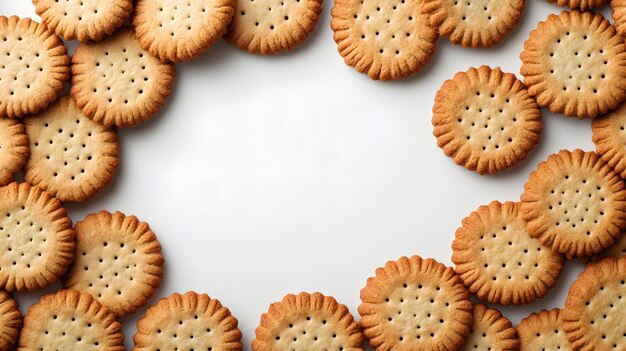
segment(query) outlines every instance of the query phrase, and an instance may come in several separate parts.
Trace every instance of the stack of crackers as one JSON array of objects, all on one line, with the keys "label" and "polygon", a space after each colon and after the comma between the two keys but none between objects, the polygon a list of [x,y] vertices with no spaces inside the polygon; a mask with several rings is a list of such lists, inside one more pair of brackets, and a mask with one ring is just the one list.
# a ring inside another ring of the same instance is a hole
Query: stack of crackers
[{"label": "stack of crackers", "polygon": [[[542,134],[541,108],[580,118],[591,118],[596,151],[563,150],[544,161],[531,173],[518,202],[493,202],[478,208],[463,220],[452,244],[453,269],[427,257],[403,257],[379,267],[361,290],[358,322],[345,305],[318,292],[287,295],[262,315],[251,348],[255,351],[328,350],[363,351],[365,342],[378,351],[431,350],[626,350],[626,327],[622,323],[626,305],[626,191],[626,0],[612,0],[614,25],[592,10],[605,0],[557,0],[571,9],[550,16],[532,31],[521,54],[523,81],[500,69],[483,66],[462,71],[443,83],[435,98],[432,123],[439,147],[456,163],[480,174],[499,173],[524,160]],[[147,223],[131,215],[101,211],[73,224],[63,204],[84,202],[106,188],[119,166],[118,128],[137,126],[155,115],[172,93],[176,62],[196,59],[221,37],[254,54],[270,55],[288,51],[303,43],[321,14],[321,0],[32,0],[43,23],[26,18],[0,17],[0,334],[0,350],[20,350],[125,350],[119,319],[147,305],[164,277],[164,259],[159,241]],[[336,0],[332,10],[334,38],[346,63],[374,79],[393,80],[413,75],[429,62],[439,36],[447,36],[453,44],[487,48],[500,43],[519,21],[525,0]],[[134,350],[191,350],[236,351],[244,349],[237,319],[215,298],[191,291],[158,300],[137,323]],[[564,308],[531,314],[515,327],[492,305],[532,304],[556,285],[567,259],[581,259],[588,264],[570,289]],[[46,288],[60,280],[64,289],[44,296],[22,316],[12,294]],[[70,59],[62,39],[81,42]],[[69,95],[60,96],[69,81]],[[21,173],[23,182],[13,181]]]}]

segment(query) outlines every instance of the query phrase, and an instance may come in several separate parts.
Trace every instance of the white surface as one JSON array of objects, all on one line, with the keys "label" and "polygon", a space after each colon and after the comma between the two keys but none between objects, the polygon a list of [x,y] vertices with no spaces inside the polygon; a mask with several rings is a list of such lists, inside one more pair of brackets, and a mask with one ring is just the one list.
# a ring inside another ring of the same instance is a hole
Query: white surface
[{"label": "white surface", "polygon": [[[542,140],[527,160],[505,174],[481,177],[458,166],[437,148],[430,121],[433,98],[441,83],[458,71],[484,64],[501,67],[506,71],[518,73],[523,42],[539,20],[562,9],[541,0],[529,0],[519,27],[499,46],[489,50],[472,50],[450,45],[446,38],[440,38],[435,56],[424,70],[408,80],[392,83],[375,82],[344,64],[336,49],[329,26],[331,2],[326,3],[317,29],[304,45],[291,54],[268,57],[253,56],[221,41],[195,62],[177,64],[175,92],[158,116],[138,128],[121,130],[122,164],[114,182],[105,191],[83,205],[67,206],[75,221],[99,209],[120,210],[149,222],[164,247],[166,275],[157,297],[190,290],[205,292],[220,299],[239,320],[247,350],[260,316],[270,304],[289,292],[318,291],[337,297],[356,315],[360,290],[376,268],[403,255],[417,254],[450,264],[451,242],[462,218],[484,203],[518,199],[529,173],[549,154],[564,148],[592,150],[590,123],[544,112],[545,131]],[[580,269],[580,263],[570,262],[557,287],[545,298],[530,306],[501,308],[514,324],[533,311],[561,306],[568,289]],[[0,15],[34,16],[33,7],[28,0],[14,1],[0,1]],[[127,348],[131,349],[136,319],[144,314],[145,308],[123,320]],[[42,293],[17,295],[24,310]]]}]

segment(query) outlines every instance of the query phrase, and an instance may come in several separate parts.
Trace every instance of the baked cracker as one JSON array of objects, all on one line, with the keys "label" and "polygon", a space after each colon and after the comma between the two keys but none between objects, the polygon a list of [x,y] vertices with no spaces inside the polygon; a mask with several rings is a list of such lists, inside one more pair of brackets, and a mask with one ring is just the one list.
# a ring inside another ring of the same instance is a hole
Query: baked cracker
[{"label": "baked cracker", "polygon": [[29,117],[24,120],[30,141],[31,154],[25,167],[24,178],[27,182],[41,187],[63,202],[83,202],[92,197],[110,183],[119,165],[119,145],[116,130],[111,130],[85,116],[71,97],[65,96],[39,114]]},{"label": "baked cracker", "polygon": [[438,37],[437,28],[431,23],[430,16],[423,8],[424,0],[402,0],[395,2],[379,0],[364,2],[360,0],[335,0],[332,10],[332,16],[331,27],[334,32],[334,39],[337,44],[339,52],[347,65],[355,67],[359,72],[368,74],[370,78],[377,80],[395,80],[407,77],[417,72],[428,63],[435,50],[435,43]]},{"label": "baked cracker", "polygon": [[516,327],[520,343],[520,350],[568,351],[572,350],[563,328],[563,322],[561,318],[561,311],[558,309],[543,310],[538,313],[533,313],[521,321]]},{"label": "baked cracker", "polygon": [[533,171],[524,187],[524,192],[521,196],[521,210],[523,219],[528,222],[527,230],[530,235],[538,239],[542,244],[570,257],[582,257],[596,254],[608,247],[621,235],[622,230],[626,229],[626,190],[624,182],[596,153],[577,149],[573,151],[563,150],[556,154],[551,155]]},{"label": "baked cracker", "polygon": [[521,73],[531,95],[535,96],[539,105],[548,108],[553,112],[581,118],[593,118],[617,107],[626,97],[626,44],[621,36],[617,34],[616,30],[602,15],[591,12],[563,11],[559,15],[551,14],[533,30],[524,45],[524,50],[520,56],[522,62]]},{"label": "baked cracker", "polygon": [[242,335],[238,327],[238,320],[232,316],[228,308],[222,306],[219,300],[210,298],[207,294],[198,294],[194,292],[188,292],[183,295],[175,293],[168,297],[161,299],[158,303],[147,310],[145,315],[137,323],[137,332],[134,336],[134,351],[173,350],[204,350],[227,351],[242,351],[241,339]]},{"label": "baked cracker", "polygon": [[45,26],[28,18],[10,17],[0,16],[0,117],[19,117],[37,112],[44,108],[57,99],[58,94],[64,89],[64,84],[70,78],[69,58],[62,40]]},{"label": "baked cracker", "polygon": [[370,345],[377,351],[391,350],[400,351],[456,350],[463,345],[465,339],[470,333],[470,329],[473,323],[472,312],[473,306],[469,299],[469,293],[452,268],[447,267],[433,259],[423,259],[417,255],[409,258],[403,257],[396,261],[390,261],[383,267],[377,269],[375,277],[368,278],[366,287],[361,290],[361,303],[358,310],[361,317],[361,325]]},{"label": "baked cracker", "polygon": [[491,69],[488,65],[457,73],[453,79],[446,80],[436,94],[433,109],[432,123],[434,128],[433,133],[437,139],[437,143],[447,156],[452,157],[456,163],[480,174],[492,174],[508,169],[527,157],[527,155],[538,142],[543,128],[539,107],[520,81],[512,74],[502,72],[500,68]]},{"label": "baked cracker", "polygon": [[482,304],[475,304],[473,310],[473,323],[470,334],[459,351],[519,351],[519,342],[517,334],[510,321],[505,317],[495,308],[490,308]]},{"label": "baked cracker", "polygon": [[607,1],[604,0],[547,0],[551,3],[555,3],[559,6],[564,7],[568,7],[573,9],[577,9],[585,11],[598,7],[602,5]]},{"label": "baked cracker", "polygon": [[285,296],[282,301],[271,304],[269,310],[261,316],[260,324],[256,330],[256,337],[252,344],[252,351],[290,351],[295,349],[300,350],[330,350],[363,351],[363,336],[356,322],[346,306],[337,302],[333,297],[325,296],[318,292],[310,294],[304,292],[297,295],[290,294]]},{"label": "baked cracker", "polygon": [[22,316],[17,301],[13,298],[11,294],[4,291],[0,291],[0,350],[14,350],[13,346],[17,343],[20,330],[22,326]]},{"label": "baked cracker", "polygon": [[210,47],[225,34],[228,25],[232,18],[235,4],[235,0],[137,0],[133,24],[137,36],[143,48],[164,61],[176,62],[181,61],[188,61],[196,58]]},{"label": "baked cracker", "polygon": [[0,186],[6,185],[14,180],[14,176],[21,171],[27,161],[30,152],[29,145],[29,140],[24,125],[15,119],[4,118],[0,118]]},{"label": "baked cracker", "polygon": [[0,287],[8,291],[32,291],[46,287],[56,282],[66,271],[68,266],[74,258],[75,238],[71,220],[67,215],[67,211],[62,207],[60,201],[39,187],[24,183],[19,184],[15,182],[0,188],[0,253]]},{"label": "baked cracker", "polygon": [[626,104],[623,104],[615,110],[608,113],[593,120],[591,125],[592,129],[592,139],[596,146],[596,153],[600,155],[603,160],[619,174],[621,178],[626,179]]}]

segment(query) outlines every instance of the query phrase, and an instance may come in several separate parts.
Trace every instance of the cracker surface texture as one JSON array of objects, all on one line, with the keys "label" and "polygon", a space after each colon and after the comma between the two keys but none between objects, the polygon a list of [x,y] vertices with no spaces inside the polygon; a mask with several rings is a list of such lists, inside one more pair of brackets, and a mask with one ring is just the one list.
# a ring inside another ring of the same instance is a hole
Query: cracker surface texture
[{"label": "cracker surface texture", "polygon": [[445,81],[435,96],[432,121],[434,135],[440,148],[459,165],[482,174],[492,174],[508,169],[524,159],[538,142],[543,128],[539,107],[523,85],[513,74],[502,72],[500,68],[493,69],[482,65],[479,69],[471,68],[467,71],[457,73],[454,78]]},{"label": "cracker surface texture", "polygon": [[522,218],[519,203],[508,202],[502,203],[495,201],[486,206],[481,206],[462,221],[462,225],[456,232],[452,248],[452,260],[455,264],[455,269],[465,286],[480,299],[488,302],[506,305],[513,304],[517,305],[531,303],[547,294],[550,289],[555,286],[564,266],[564,257],[541,244],[539,240],[530,236],[526,230],[526,223]]},{"label": "cracker surface texture", "polygon": [[99,0],[32,0],[37,14],[41,17],[44,24],[58,35],[67,40],[73,40],[77,39],[82,42],[93,41],[100,41],[106,36],[110,36],[117,28],[121,27],[132,12],[133,8],[132,0],[109,0],[105,1]]},{"label": "cracker surface texture", "polygon": [[65,350],[96,351],[124,351],[124,336],[121,330],[121,324],[116,321],[115,316],[109,309],[102,305],[90,295],[71,290],[63,290],[43,296],[40,301],[30,306],[24,318],[24,326],[21,330],[18,351]]},{"label": "cracker surface texture", "polygon": [[252,351],[290,351],[295,349],[300,350],[330,350],[363,351],[364,338],[356,322],[346,306],[337,302],[334,298],[317,292],[311,294],[303,292],[297,295],[290,294],[285,296],[282,301],[271,304],[269,310],[261,316],[260,324],[256,330],[256,337],[252,344]]},{"label": "cracker surface texture", "polygon": [[521,17],[526,0],[471,0],[467,1],[451,0],[424,0],[424,9],[431,14],[431,21],[438,29],[441,36],[449,37],[453,44],[476,48],[480,47],[487,48],[497,44],[513,30]]},{"label": "cracker surface texture", "polygon": [[570,289],[562,313],[563,327],[574,351],[608,350],[622,350],[626,348],[626,325],[622,322],[626,311],[626,257],[618,258],[608,258],[586,266]]},{"label": "cracker surface texture", "polygon": [[453,269],[431,259],[423,259],[417,255],[410,258],[403,257],[396,261],[390,261],[383,267],[377,269],[375,276],[368,279],[366,287],[361,290],[361,303],[358,310],[361,317],[361,325],[370,345],[378,351],[393,349],[397,351],[456,350],[462,346],[471,329],[473,322],[472,314],[473,306],[469,299],[469,293]]},{"label": "cracker surface texture", "polygon": [[435,43],[438,37],[437,28],[431,23],[430,16],[424,9],[424,0],[400,0],[391,2],[378,0],[364,2],[360,0],[336,0],[332,9],[332,16],[331,27],[334,32],[334,39],[337,44],[339,52],[347,65],[354,67],[361,73],[368,74],[370,78],[377,80],[393,80],[405,78],[417,72],[428,63],[435,50]]},{"label": "cracker surface texture", "polygon": [[500,313],[497,309],[488,307],[482,304],[475,304],[473,311],[473,322],[470,334],[459,351],[477,351],[475,350],[486,351],[490,350],[497,351],[519,351],[519,342],[517,334],[510,321]]},{"label": "cracker surface texture", "polygon": [[592,127],[592,139],[596,146],[596,153],[625,180],[626,178],[626,104],[623,104],[615,110],[593,120],[591,125]]},{"label": "cracker surface texture", "polygon": [[538,313],[533,313],[521,321],[516,328],[520,342],[520,350],[572,351],[566,335],[563,329],[563,322],[561,318],[561,312],[558,308],[551,310],[543,310]]},{"label": "cracker surface texture", "polygon": [[12,295],[4,291],[0,291],[0,350],[14,350],[13,346],[17,343],[20,330],[22,326],[22,316],[17,301],[13,299]]},{"label": "cracker surface texture", "polygon": [[19,117],[29,114],[36,113],[57,99],[58,94],[63,90],[65,82],[70,78],[69,58],[65,47],[61,39],[43,25],[28,18],[10,17],[0,16],[0,82],[0,117]]},{"label": "cracker surface texture", "polygon": [[538,104],[542,107],[548,108],[553,112],[581,118],[593,118],[617,107],[626,97],[626,44],[621,36],[617,34],[616,29],[602,15],[591,12],[563,11],[559,15],[551,14],[533,30],[524,45],[524,50],[520,56],[522,63],[521,72],[530,94],[536,97]]},{"label": "cracker surface texture", "polygon": [[134,351],[173,350],[204,350],[227,351],[242,351],[241,339],[242,335],[238,327],[238,320],[232,316],[229,310],[221,304],[219,300],[210,298],[207,294],[198,294],[194,292],[188,292],[183,295],[175,293],[168,297],[161,299],[158,303],[147,310],[145,316],[137,322],[137,332],[134,336]]},{"label": "cracker surface texture", "polygon": [[138,308],[143,307],[154,294],[162,279],[164,259],[161,253],[161,245],[147,223],[139,221],[136,216],[127,216],[120,212],[110,213],[105,210],[88,216],[75,224],[76,240],[76,258],[63,280],[63,288],[76,290],[90,294],[114,313],[118,318],[135,312]]},{"label": "cracker surface texture", "polygon": [[85,116],[71,97],[65,96],[40,114],[25,119],[26,130],[30,140],[31,153],[25,168],[24,178],[28,182],[41,187],[63,202],[82,202],[92,197],[110,183],[119,165],[119,147],[117,134],[115,130],[111,130]]},{"label": "cracker surface texture", "polygon": [[8,291],[32,291],[49,286],[57,281],[66,271],[68,266],[74,258],[75,238],[71,220],[67,217],[67,212],[61,205],[60,201],[39,187],[24,183],[19,184],[15,182],[0,188],[0,253],[0,287]]},{"label": "cracker surface texture", "polygon": [[533,171],[524,187],[524,192],[521,196],[521,210],[523,219],[527,222],[527,230],[530,235],[538,239],[542,244],[570,257],[582,257],[597,254],[614,243],[626,227],[626,190],[624,182],[596,153],[577,149],[573,151],[563,150],[557,154],[551,155]]},{"label": "cracker surface texture", "polygon": [[15,119],[4,118],[0,118],[0,186],[4,186],[13,181],[16,174],[21,171],[26,163],[29,156],[29,140],[24,125]]},{"label": "cracker surface texture", "polygon": [[563,7],[568,7],[574,9],[578,9],[584,11],[586,11],[600,6],[609,0],[548,0],[548,2],[556,4]]},{"label": "cracker surface texture", "polygon": [[610,3],[612,11],[612,17],[614,21],[614,24],[618,33],[623,36],[626,36],[626,0],[611,0]]},{"label": "cracker surface texture", "polygon": [[107,127],[115,126],[120,127],[137,126],[157,113],[171,94],[174,80],[175,70],[172,64],[164,63],[141,47],[133,31],[128,28],[122,28],[113,36],[97,43],[80,43],[72,57],[72,66],[71,95],[84,114]]},{"label": "cracker surface texture", "polygon": [[165,62],[189,61],[198,57],[226,33],[227,26],[232,18],[235,4],[235,0],[138,0],[132,24],[142,47]]},{"label": "cracker surface texture", "polygon": [[270,55],[292,50],[297,46],[303,43],[315,27],[322,10],[322,0],[257,0],[253,1],[243,0],[236,0],[234,16],[228,28],[227,40],[241,49],[255,54]]}]

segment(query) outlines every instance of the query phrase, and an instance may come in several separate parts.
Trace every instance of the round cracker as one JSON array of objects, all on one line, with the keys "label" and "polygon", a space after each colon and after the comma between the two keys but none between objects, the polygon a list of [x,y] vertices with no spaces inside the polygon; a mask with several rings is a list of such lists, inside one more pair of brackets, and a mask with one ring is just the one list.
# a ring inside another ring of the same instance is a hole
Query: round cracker
[{"label": "round cracker", "polygon": [[14,119],[0,118],[0,187],[13,181],[15,175],[22,170],[29,156],[29,140],[25,128],[23,124]]},{"label": "round cracker", "polygon": [[30,140],[31,154],[26,165],[24,177],[27,182],[41,187],[63,202],[83,202],[92,197],[110,183],[119,165],[119,147],[117,134],[115,130],[111,130],[85,116],[71,97],[65,96],[40,114],[25,119],[26,130]]},{"label": "round cracker", "polygon": [[63,350],[89,350],[112,351],[124,351],[124,336],[121,330],[121,324],[117,322],[113,313],[90,295],[71,290],[61,290],[61,291],[43,296],[38,302],[30,306],[24,318],[24,326],[21,331],[18,351]]},{"label": "round cracker", "polygon": [[304,42],[309,34],[314,30],[322,9],[322,0],[258,0],[254,1],[236,0],[234,16],[228,28],[227,40],[241,49],[255,54],[270,55],[292,50]]},{"label": "round cracker", "polygon": [[143,48],[164,61],[176,62],[181,61],[188,61],[196,58],[210,47],[226,33],[227,25],[232,20],[235,0],[138,0],[133,21],[135,32]]},{"label": "round cracker", "polygon": [[581,118],[593,118],[617,107],[626,97],[626,54],[626,44],[621,36],[617,34],[616,30],[602,15],[591,12],[565,11],[558,15],[551,14],[533,30],[524,45],[524,50],[520,56],[522,63],[521,72],[530,94],[536,97],[539,106],[548,108],[553,112]]},{"label": "round cracker", "polygon": [[523,219],[528,222],[527,230],[530,235],[538,239],[542,244],[570,257],[581,257],[596,254],[611,245],[621,235],[621,231],[626,229],[626,188],[623,180],[594,152],[587,152],[577,149],[573,151],[563,150],[557,154],[551,155],[533,171],[524,187],[524,192],[521,196],[521,210]]},{"label": "round cracker", "polygon": [[71,94],[84,114],[107,127],[115,126],[120,127],[135,126],[151,118],[163,105],[172,92],[175,70],[172,64],[164,63],[142,48],[131,29],[123,28],[111,37],[97,43],[80,43],[72,57],[72,68]]},{"label": "round cracker", "polygon": [[573,350],[580,351],[605,350],[620,350],[626,348],[626,325],[622,323],[626,311],[626,262],[626,257],[618,258],[607,258],[598,262],[590,264],[582,271],[570,289],[562,312],[563,326]]},{"label": "round cracker", "polygon": [[49,286],[57,281],[66,271],[68,266],[74,258],[75,238],[71,220],[67,217],[67,212],[61,205],[60,201],[39,187],[24,183],[19,184],[15,182],[0,188],[0,253],[0,287],[8,291],[32,291]]},{"label": "round cracker", "polygon": [[607,114],[593,120],[591,125],[593,134],[592,139],[596,146],[596,151],[607,164],[611,167],[624,179],[626,179],[626,104],[624,104]]},{"label": "round cracker", "polygon": [[623,36],[626,36],[626,0],[611,0],[610,3],[612,11],[611,15],[614,21],[614,24],[618,33]]},{"label": "round cracker", "polygon": [[550,350],[570,351],[572,350],[563,328],[563,322],[561,318],[561,314],[559,309],[554,309],[550,310],[543,310],[538,313],[533,313],[521,321],[516,328],[520,343],[520,350]]},{"label": "round cracker", "polygon": [[37,14],[41,17],[44,24],[58,35],[62,37],[66,40],[73,40],[77,39],[82,42],[93,41],[99,41],[106,36],[110,36],[117,28],[121,27],[132,12],[133,8],[132,0],[109,0],[105,1],[93,0],[67,0],[63,1],[55,0],[32,0]]},{"label": "round cracker", "polygon": [[481,47],[487,48],[497,44],[513,30],[521,17],[526,0],[472,0],[468,1],[450,0],[424,0],[424,9],[432,15],[431,20],[438,29],[441,36],[449,37],[453,44],[476,48]]},{"label": "round cracker", "polygon": [[409,1],[403,0],[393,3],[380,0],[365,2],[358,0],[336,0],[332,9],[332,16],[331,27],[334,32],[334,39],[337,44],[339,52],[347,65],[355,67],[359,72],[367,74],[373,79],[390,80],[405,78],[417,72],[428,63],[435,50],[435,43],[438,37],[437,28],[430,22],[430,16],[423,8],[423,0]]},{"label": "round cracker", "polygon": [[396,261],[390,261],[383,267],[377,269],[375,277],[369,278],[366,287],[361,290],[361,303],[358,310],[362,318],[361,325],[370,345],[378,351],[393,349],[399,351],[453,350],[461,347],[473,323],[472,312],[473,306],[469,299],[469,293],[453,270],[432,259],[423,259],[417,255],[410,258],[403,257]]},{"label": "round cracker", "polygon": [[61,39],[43,25],[28,18],[10,17],[0,16],[0,117],[19,117],[37,112],[44,108],[57,99],[58,94],[64,89],[65,82],[69,79],[70,73],[69,65],[70,61],[65,47]]},{"label": "round cracker", "polygon": [[13,350],[13,346],[17,343],[20,330],[22,326],[22,316],[17,301],[13,299],[12,295],[4,291],[0,291],[0,350]]},{"label": "round cracker", "polygon": [[482,174],[492,174],[508,169],[527,157],[527,155],[538,142],[543,128],[539,107],[520,81],[512,74],[502,72],[500,68],[492,69],[486,65],[479,68],[471,68],[467,71],[457,73],[453,79],[445,81],[435,96],[432,123],[434,127],[433,133],[437,139],[438,146],[459,165]]},{"label": "round cracker", "polygon": [[555,3],[562,7],[568,7],[574,9],[578,9],[584,11],[592,9],[598,7],[602,5],[607,1],[604,0],[546,0],[551,3]]},{"label": "round cracker", "polygon": [[311,294],[303,292],[297,295],[290,294],[285,296],[282,301],[271,304],[269,310],[261,316],[260,324],[256,330],[256,337],[252,344],[252,351],[290,351],[295,349],[302,350],[330,350],[363,351],[364,338],[356,322],[346,306],[337,302],[333,297],[325,296],[318,292]]},{"label": "round cracker", "polygon": [[228,351],[241,351],[243,347],[241,341],[242,335],[238,327],[238,321],[230,312],[228,308],[222,306],[219,300],[210,298],[207,294],[198,294],[194,292],[188,292],[183,295],[175,293],[168,297],[161,299],[158,303],[147,310],[145,315],[137,323],[137,333],[133,336],[134,344],[133,351],[172,350],[205,350]]},{"label": "round cracker", "polygon": [[473,310],[473,323],[470,334],[466,339],[465,343],[458,351],[490,350],[507,351],[519,351],[519,342],[517,334],[510,321],[500,313],[497,309],[488,307],[482,304],[475,304]]},{"label": "round cracker", "polygon": [[132,313],[146,304],[160,284],[163,274],[164,259],[161,253],[161,245],[147,223],[141,222],[134,216],[127,216],[118,211],[112,214],[106,211],[102,211],[87,216],[84,220],[77,222],[75,226],[76,238],[76,258],[63,280],[64,288],[88,293],[110,309],[118,318]]},{"label": "round cracker", "polygon": [[493,201],[487,206],[480,207],[463,220],[462,225],[456,232],[452,248],[452,258],[457,273],[468,289],[480,299],[488,302],[506,305],[513,304],[517,305],[531,303],[547,294],[550,289],[555,286],[564,266],[564,257],[544,246],[536,239],[530,236],[526,230],[526,223],[522,218],[519,203]]}]

